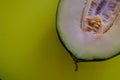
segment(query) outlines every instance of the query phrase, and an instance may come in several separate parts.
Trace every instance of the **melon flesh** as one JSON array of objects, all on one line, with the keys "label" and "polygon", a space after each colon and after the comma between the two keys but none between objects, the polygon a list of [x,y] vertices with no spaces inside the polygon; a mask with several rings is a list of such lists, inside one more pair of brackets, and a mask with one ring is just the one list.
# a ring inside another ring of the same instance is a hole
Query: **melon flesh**
[{"label": "melon flesh", "polygon": [[[89,17],[89,15],[87,13],[88,10],[89,12],[90,7],[89,5],[91,5],[90,2],[87,3],[87,5],[89,8],[85,9],[86,11],[83,15],[83,9],[85,6],[87,0],[65,0],[61,0],[59,4],[59,6],[57,16],[57,30],[60,37],[62,41],[65,46],[77,59],[88,60],[104,59],[111,58],[111,57],[116,55],[119,54],[120,50],[120,35],[119,37],[120,31],[120,17],[118,14],[116,18],[112,18],[115,19],[113,24],[112,25],[110,29],[105,33],[96,33],[93,31],[88,32],[81,29],[81,27],[86,27],[87,23],[81,26],[81,22],[85,23],[86,22],[82,22],[87,18],[85,17]],[[110,1],[118,1],[118,8],[119,6],[119,0],[104,0],[102,1],[107,1],[107,4],[102,6],[104,7],[103,10],[99,11],[98,13],[94,11],[98,8],[96,7],[91,14],[93,17],[97,15],[99,15],[102,20],[103,20],[104,17],[103,12],[106,10],[108,10],[107,6]],[[108,25],[109,28],[109,24],[113,22],[111,17],[110,15],[110,17],[108,20],[104,21],[104,25]],[[102,32],[106,26],[105,27],[100,29],[101,31]],[[98,2],[103,0],[95,0],[98,1]],[[83,17],[85,19],[80,19]],[[117,8],[116,6],[116,10],[117,12]],[[92,0],[89,0],[87,1],[91,1]],[[114,14],[113,17],[115,17]]]}]

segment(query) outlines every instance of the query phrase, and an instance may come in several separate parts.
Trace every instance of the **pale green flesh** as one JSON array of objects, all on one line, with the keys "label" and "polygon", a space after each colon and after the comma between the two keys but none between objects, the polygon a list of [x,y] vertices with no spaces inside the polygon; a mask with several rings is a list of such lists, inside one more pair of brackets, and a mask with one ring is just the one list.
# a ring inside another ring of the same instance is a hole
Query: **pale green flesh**
[{"label": "pale green flesh", "polygon": [[84,6],[85,0],[61,0],[61,2],[58,10],[57,21],[57,26],[58,32],[60,36],[60,37],[67,48],[67,49],[71,51],[73,55],[77,57],[79,59],[91,60],[96,59],[105,59],[113,56],[120,52],[120,35],[119,37],[120,31],[120,21],[119,23],[120,18],[119,16],[117,20],[110,30],[99,39],[90,33],[85,33],[80,29],[80,25],[83,6]]}]

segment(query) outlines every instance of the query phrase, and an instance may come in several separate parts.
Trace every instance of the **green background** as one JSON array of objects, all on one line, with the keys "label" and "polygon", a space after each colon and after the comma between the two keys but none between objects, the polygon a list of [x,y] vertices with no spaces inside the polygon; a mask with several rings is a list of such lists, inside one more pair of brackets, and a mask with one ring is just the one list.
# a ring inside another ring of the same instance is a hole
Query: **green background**
[{"label": "green background", "polygon": [[118,56],[114,58],[107,61],[101,62],[81,62],[79,65],[79,69],[77,72],[73,72],[75,67],[71,58],[67,51],[62,47],[61,43],[60,43],[56,33],[56,25],[55,20],[56,10],[58,2],[58,0],[0,0],[0,78],[2,78],[2,80],[120,80],[120,56]]}]

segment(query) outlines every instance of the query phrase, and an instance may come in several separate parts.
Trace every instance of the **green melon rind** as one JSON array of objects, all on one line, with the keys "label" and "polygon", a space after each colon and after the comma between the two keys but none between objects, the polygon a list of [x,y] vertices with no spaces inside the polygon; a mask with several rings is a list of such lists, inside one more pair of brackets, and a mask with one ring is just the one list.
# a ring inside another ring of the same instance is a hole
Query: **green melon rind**
[{"label": "green melon rind", "polygon": [[66,41],[64,38],[64,37],[59,29],[60,25],[59,27],[59,12],[61,8],[61,6],[62,0],[59,0],[57,9],[56,14],[56,27],[57,25],[56,29],[59,39],[64,47],[70,54],[74,60],[76,62],[80,62],[81,61],[85,62],[90,61],[102,61],[110,59],[120,54],[120,52],[115,54],[115,55],[112,56],[107,58],[101,58],[95,57],[97,58],[91,59],[92,60],[79,58],[78,59],[77,55],[73,55],[74,51],[74,50],[69,47],[71,46],[67,46],[69,45],[65,43]]}]

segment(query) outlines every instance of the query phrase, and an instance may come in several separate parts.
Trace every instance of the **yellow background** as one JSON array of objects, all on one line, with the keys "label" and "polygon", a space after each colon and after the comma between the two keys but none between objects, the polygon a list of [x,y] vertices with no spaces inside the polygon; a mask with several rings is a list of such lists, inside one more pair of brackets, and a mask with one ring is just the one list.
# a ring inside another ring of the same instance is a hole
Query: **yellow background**
[{"label": "yellow background", "polygon": [[72,60],[68,53],[62,46],[58,39],[56,32],[55,20],[56,10],[58,0],[0,0],[0,77],[4,80],[120,80],[120,56],[114,58],[107,61],[101,62],[81,62],[79,65],[79,70],[76,72],[74,72],[74,65]]}]

